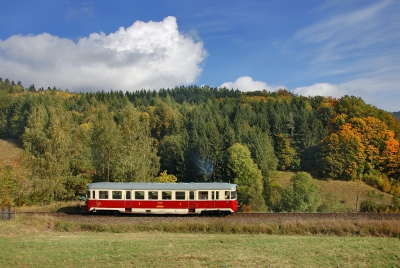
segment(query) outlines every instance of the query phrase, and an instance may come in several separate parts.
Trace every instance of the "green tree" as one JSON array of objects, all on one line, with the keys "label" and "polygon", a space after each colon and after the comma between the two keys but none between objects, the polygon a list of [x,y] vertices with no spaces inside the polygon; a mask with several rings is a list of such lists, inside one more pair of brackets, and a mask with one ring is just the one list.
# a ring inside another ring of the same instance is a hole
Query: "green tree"
[{"label": "green tree", "polygon": [[34,196],[38,202],[50,203],[54,201],[64,200],[73,198],[78,190],[82,190],[88,181],[82,176],[75,176],[71,170],[71,160],[79,151],[75,150],[73,135],[73,124],[72,117],[59,105],[48,108],[48,112],[42,105],[35,109],[29,118],[27,127],[23,136],[24,147],[27,154],[28,163],[33,176],[35,191]]},{"label": "green tree", "polygon": [[278,159],[278,169],[281,170],[285,170],[290,168],[294,165],[296,158],[295,159],[296,153],[295,148],[291,147],[289,139],[283,134],[281,133],[277,135],[276,139],[275,152]]},{"label": "green tree", "polygon": [[132,105],[128,105],[117,113],[118,123],[117,129],[121,139],[116,139],[114,150],[116,151],[111,163],[113,181],[132,181],[145,182],[154,181],[160,167],[154,140],[150,135],[149,120],[147,113],[142,113],[138,111]]},{"label": "green tree", "polygon": [[92,140],[91,148],[92,146],[92,157],[96,171],[96,180],[107,181],[112,180],[111,167],[111,162],[116,163],[119,152],[117,149],[119,143],[121,145],[121,136],[114,121],[111,113],[109,113],[107,107],[104,105],[100,105],[97,109],[91,121],[92,136],[91,140]]},{"label": "green tree", "polygon": [[287,211],[300,212],[315,212],[318,207],[320,202],[320,198],[318,195],[318,188],[316,184],[312,183],[312,178],[310,174],[305,172],[299,172],[291,178],[292,186],[285,189],[282,197],[282,204],[283,210]]},{"label": "green tree", "polygon": [[253,161],[249,150],[246,146],[236,143],[228,149],[229,158],[228,162],[228,166],[232,174],[231,175],[238,186],[237,187],[239,199],[239,202],[243,205],[251,206],[252,211],[266,211],[267,207],[264,200],[262,195],[263,191],[262,175],[256,164]]},{"label": "green tree", "polygon": [[9,206],[14,206],[19,194],[21,186],[20,183],[20,179],[12,167],[8,166],[1,168],[0,169],[0,208],[5,208]]},{"label": "green tree", "polygon": [[179,181],[184,181],[185,175],[187,172],[187,166],[188,141],[188,135],[185,129],[181,134],[165,136],[163,140],[160,142],[159,147],[158,153],[160,157],[161,170],[166,170],[170,173],[176,175]]}]

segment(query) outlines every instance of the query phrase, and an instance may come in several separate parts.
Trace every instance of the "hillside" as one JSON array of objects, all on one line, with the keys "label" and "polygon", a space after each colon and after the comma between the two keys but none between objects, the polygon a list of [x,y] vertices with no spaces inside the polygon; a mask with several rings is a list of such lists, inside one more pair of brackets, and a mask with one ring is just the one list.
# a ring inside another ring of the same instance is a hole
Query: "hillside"
[{"label": "hillside", "polygon": [[[354,96],[345,96],[340,99],[320,96],[312,97],[299,96],[286,90],[243,92],[220,88],[185,86],[156,91],[72,93],[58,89],[30,88],[24,89],[7,80],[0,80],[0,137],[5,139],[0,161],[2,166],[16,166],[20,163],[26,163],[31,169],[30,194],[19,188],[18,178],[14,179],[17,187],[2,192],[14,190],[22,195],[12,202],[23,203],[38,203],[71,200],[92,181],[145,182],[158,181],[161,172],[176,176],[178,182],[224,182],[237,180],[239,186],[248,185],[263,191],[239,190],[239,196],[244,198],[240,203],[250,205],[254,209],[264,210],[266,203],[272,209],[290,211],[286,203],[280,203],[279,195],[270,194],[261,185],[269,186],[269,178],[275,171],[298,170],[315,173],[314,177],[342,181],[362,181],[388,193],[400,193],[400,122],[391,114],[365,103],[362,99]],[[323,195],[342,208],[345,202],[350,209],[355,198],[364,196],[356,191],[365,184],[354,185],[354,193],[347,197],[327,191]],[[21,148],[16,141],[23,137],[26,151],[22,155],[12,150]],[[344,189],[351,187],[352,183],[347,183]],[[19,160],[25,154],[26,161]],[[257,195],[251,198],[246,194]],[[337,185],[330,188],[341,188]]]},{"label": "hillside", "polygon": [[[351,181],[329,180],[324,180],[314,179],[313,181],[318,187],[322,202],[326,201],[327,196],[333,195],[339,198],[340,202],[347,208],[351,211],[355,211],[356,204],[358,196],[358,208],[361,202],[367,199],[368,195],[371,191],[375,191],[380,194],[384,194],[384,201],[387,205],[391,205],[391,197],[389,194],[383,193],[376,189],[362,182],[358,181]],[[285,172],[281,171],[276,173],[270,178],[277,181],[281,186],[285,188],[289,186],[291,177],[296,173],[292,172]]]}]

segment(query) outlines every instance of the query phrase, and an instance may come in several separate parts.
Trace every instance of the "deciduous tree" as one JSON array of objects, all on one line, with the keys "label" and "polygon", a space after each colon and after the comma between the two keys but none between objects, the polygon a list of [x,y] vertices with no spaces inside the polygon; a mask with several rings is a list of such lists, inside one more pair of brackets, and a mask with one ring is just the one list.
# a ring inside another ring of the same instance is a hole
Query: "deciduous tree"
[{"label": "deciduous tree", "polygon": [[234,181],[237,185],[239,200],[240,203],[246,205],[250,205],[253,211],[266,211],[267,207],[264,200],[262,195],[263,191],[262,176],[261,172],[253,161],[249,150],[247,147],[238,143],[234,143],[228,150],[229,157],[228,166],[230,168]]}]

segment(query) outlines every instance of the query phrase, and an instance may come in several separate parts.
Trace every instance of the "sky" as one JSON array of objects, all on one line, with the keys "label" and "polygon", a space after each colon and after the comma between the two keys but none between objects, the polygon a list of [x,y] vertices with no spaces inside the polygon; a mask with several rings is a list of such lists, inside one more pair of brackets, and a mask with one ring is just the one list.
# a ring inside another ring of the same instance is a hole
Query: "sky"
[{"label": "sky", "polygon": [[245,91],[286,89],[299,95],[310,96],[321,95],[339,98],[345,95],[353,95],[361,98],[367,103],[389,112],[400,111],[400,0],[307,0],[265,1],[253,0],[94,0],[90,1],[74,0],[43,0],[39,1],[23,0],[0,0],[0,78],[22,82],[24,88],[34,84],[36,88],[57,87],[71,92],[106,91],[120,91],[155,90],[183,85],[225,87]]}]

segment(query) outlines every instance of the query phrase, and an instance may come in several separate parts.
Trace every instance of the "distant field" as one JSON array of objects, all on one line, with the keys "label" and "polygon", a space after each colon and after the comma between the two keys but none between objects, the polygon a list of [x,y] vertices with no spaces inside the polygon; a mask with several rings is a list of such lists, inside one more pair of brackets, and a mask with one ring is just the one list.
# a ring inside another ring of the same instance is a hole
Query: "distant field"
[{"label": "distant field", "polygon": [[8,236],[0,233],[0,267],[7,267],[179,267],[397,267],[400,259],[400,240],[396,238],[293,236],[217,234],[186,234],[147,232],[118,234],[114,233],[94,233],[88,232],[70,233],[50,232],[31,234],[23,234]]}]

